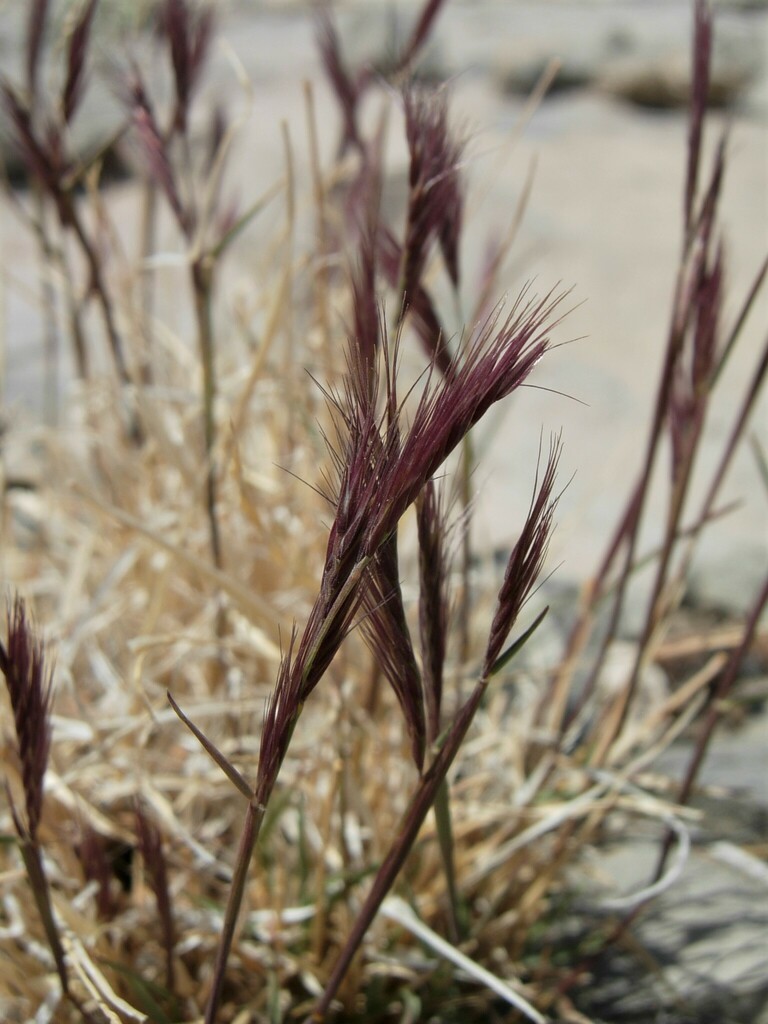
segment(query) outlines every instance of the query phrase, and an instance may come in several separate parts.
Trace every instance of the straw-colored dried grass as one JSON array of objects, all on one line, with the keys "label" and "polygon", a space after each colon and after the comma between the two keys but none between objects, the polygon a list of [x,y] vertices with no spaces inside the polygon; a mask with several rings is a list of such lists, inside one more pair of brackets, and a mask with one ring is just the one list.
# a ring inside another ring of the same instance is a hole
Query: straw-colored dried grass
[{"label": "straw-colored dried grass", "polygon": [[[75,983],[112,1020],[151,1019],[194,1019],[203,1012],[243,805],[242,798],[168,706],[166,690],[248,778],[255,774],[262,715],[291,623],[306,616],[322,562],[326,505],[315,492],[323,442],[312,416],[323,416],[315,385],[300,368],[289,382],[274,354],[251,383],[248,365],[221,373],[219,510],[224,569],[213,568],[202,495],[196,364],[179,344],[166,346],[164,378],[136,398],[148,441],[138,448],[126,436],[118,414],[122,398],[107,381],[79,386],[70,425],[27,435],[36,466],[32,491],[8,491],[4,511],[4,573],[31,601],[57,658],[54,737],[41,838]],[[246,913],[229,966],[223,1020],[274,1020],[310,1006],[353,919],[362,889],[392,836],[416,778],[396,704],[357,638],[351,640],[301,717],[259,845],[247,892]],[[568,759],[553,756],[546,797],[528,773],[535,741],[533,689],[523,685],[513,711],[509,692],[497,690],[479,715],[455,773],[452,801],[457,876],[470,913],[472,936],[463,951],[503,980],[516,978],[532,924],[545,920],[561,869],[581,843],[577,832],[547,871],[562,826],[590,818],[596,826],[616,799]],[[460,983],[445,963],[390,920],[394,904],[387,904],[341,994],[348,1015],[366,1005],[366,1019],[390,1019],[401,985],[419,995],[425,1006],[464,1019],[489,1013],[496,996],[468,978]],[[56,996],[58,984],[12,843],[3,852],[2,1006],[7,1020],[75,1020]],[[177,941],[174,959],[176,1005],[157,989],[147,1004],[147,986],[163,985],[165,968],[156,905],[136,843],[135,807],[138,802],[160,831],[168,868]],[[434,828],[429,818],[398,887],[429,927],[446,934],[446,892]],[[81,848],[87,834],[96,834],[106,856],[124,864],[106,880],[109,917],[99,916],[99,882],[88,879]],[[467,682],[469,667],[456,667],[450,689]],[[10,745],[3,743],[4,770],[14,778]],[[295,397],[296,416],[284,401],[287,388]],[[226,430],[235,410],[240,424],[236,433]],[[233,365],[224,346],[221,366]]]},{"label": "straw-colored dried grass", "polygon": [[[278,343],[266,354],[264,335],[251,348],[221,340],[218,463],[223,569],[212,565],[203,496],[198,365],[180,338],[156,328],[153,384],[131,395],[148,439],[138,448],[126,435],[121,411],[126,396],[106,379],[78,384],[63,426],[20,430],[13,448],[27,452],[31,490],[8,489],[4,504],[3,575],[29,599],[56,659],[54,737],[40,837],[76,983],[110,1019],[144,1019],[124,1004],[147,1010],[145,986],[163,985],[164,958],[159,939],[157,909],[136,844],[137,802],[161,832],[169,874],[177,942],[174,958],[178,1019],[192,1019],[203,1011],[244,801],[168,706],[166,690],[248,778],[255,774],[262,717],[291,623],[306,617],[322,565],[327,506],[315,492],[324,458],[319,422],[328,416],[299,351],[288,378]],[[353,637],[301,717],[262,836],[247,895],[247,913],[229,966],[225,1020],[247,1005],[252,1020],[276,1019],[274,1007],[309,1005],[351,923],[364,881],[385,852],[416,778],[396,704],[359,640]],[[519,806],[532,704],[508,717],[509,698],[499,691],[480,714],[452,788],[457,868],[477,929],[466,951],[505,977],[524,946],[527,924],[542,915],[546,893],[520,903],[550,845],[545,841],[504,855],[504,843],[551,813],[551,805]],[[73,1020],[59,989],[12,842],[3,851],[2,1007],[7,1020],[45,1019]],[[408,933],[383,917],[370,933],[364,956],[346,983],[344,998],[350,1013],[365,993],[380,988],[382,1015],[404,982],[433,1006],[492,999],[470,983],[459,985]],[[433,824],[427,823],[401,883],[427,925],[445,931],[445,891]],[[342,366],[345,277],[336,276],[323,298],[335,307],[331,353],[315,341],[308,361],[332,379]],[[81,846],[94,834],[112,873],[104,882],[89,880]],[[311,283],[296,266],[290,272],[310,329],[314,315]],[[282,341],[280,314],[289,309],[295,333],[297,302],[280,308],[268,329]],[[3,745],[4,770],[15,779],[9,739]],[[274,285],[266,279],[264,306]]]}]

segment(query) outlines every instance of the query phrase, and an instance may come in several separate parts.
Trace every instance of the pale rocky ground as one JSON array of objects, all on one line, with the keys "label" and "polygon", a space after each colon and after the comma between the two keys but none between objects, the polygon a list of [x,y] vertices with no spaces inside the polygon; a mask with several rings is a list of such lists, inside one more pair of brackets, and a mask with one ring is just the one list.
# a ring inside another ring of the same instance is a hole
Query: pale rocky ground
[{"label": "pale rocky ground", "polygon": [[[533,158],[537,161],[533,193],[505,275],[512,296],[532,276],[542,291],[559,282],[572,289],[573,310],[556,338],[579,339],[549,355],[535,379],[542,389],[520,393],[479,445],[477,536],[490,551],[507,546],[527,506],[539,433],[563,430],[563,479],[575,475],[563,498],[551,561],[563,586],[583,580],[595,566],[634,474],[643,445],[665,338],[680,239],[686,120],[680,107],[662,111],[632,105],[622,96],[641,78],[679,83],[688,59],[690,4],[597,0],[581,3],[448,0],[426,59],[432,72],[452,78],[453,110],[471,138],[463,304],[468,308],[486,239],[510,221]],[[707,818],[682,881],[642,923],[642,938],[654,948],[664,969],[653,987],[615,994],[597,1011],[605,1021],[767,1021],[761,1002],[768,994],[768,880],[712,855],[713,818]],[[319,67],[307,4],[239,2],[223,6],[221,46],[212,78],[213,91],[237,110],[248,108],[231,66],[234,52],[254,84],[232,178],[244,199],[255,196],[283,173],[280,121],[290,125],[300,182],[308,183],[303,78],[313,83],[323,154],[329,158],[338,139],[336,114]],[[734,104],[711,120],[709,150],[721,125],[732,120],[723,211],[729,263],[729,323],[768,245],[768,10],[763,2],[718,4],[716,73],[723,89],[739,92]],[[767,498],[748,450],[743,452],[730,475],[725,496],[741,499],[738,510],[712,528],[695,567],[696,600],[732,614],[743,611],[768,570]],[[33,244],[1,212],[6,406],[40,415],[41,328],[30,292],[34,281]],[[765,843],[768,808],[768,723],[764,712],[718,742],[704,780],[739,797],[750,825],[745,834],[727,826],[719,837],[737,843]],[[705,485],[766,333],[768,298],[764,295],[725,378],[705,443],[697,489]],[[417,5],[356,1],[339,5],[339,26],[352,59],[375,57]],[[566,77],[577,86],[547,98],[521,136],[517,131],[526,100],[520,92],[550,55],[561,57]],[[601,864],[625,890],[645,882],[642,836]],[[387,189],[387,206],[396,214],[404,194],[405,152],[394,145]],[[7,5],[0,24],[0,61],[13,74],[16,7]],[[768,447],[768,407],[764,397],[753,431]],[[666,1016],[672,984],[693,1009]],[[114,187],[115,209],[132,209],[129,189]],[[669,754],[668,767],[679,772],[686,753],[682,747]],[[651,521],[665,514],[661,479]],[[243,276],[250,267],[247,244],[238,250]],[[86,119],[94,125],[113,116],[91,109]]]}]

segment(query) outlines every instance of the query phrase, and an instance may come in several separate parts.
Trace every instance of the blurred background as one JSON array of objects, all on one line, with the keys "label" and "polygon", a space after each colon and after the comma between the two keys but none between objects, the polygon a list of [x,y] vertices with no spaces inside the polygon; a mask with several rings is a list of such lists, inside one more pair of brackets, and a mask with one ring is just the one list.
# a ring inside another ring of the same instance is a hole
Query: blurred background
[{"label": "blurred background", "polygon": [[[581,581],[594,569],[644,446],[668,323],[681,240],[692,6],[687,0],[593,0],[589,2],[448,0],[418,70],[425,79],[447,81],[457,130],[467,138],[467,202],[463,257],[466,309],[456,309],[452,329],[460,333],[490,245],[507,235],[529,182],[531,191],[502,278],[511,298],[531,279],[540,292],[557,285],[571,289],[570,312],[554,341],[571,342],[550,355],[528,390],[500,412],[478,441],[476,538],[491,552],[506,547],[524,514],[532,486],[529,469],[540,435],[563,429],[563,476],[573,477],[562,503],[553,559],[561,579]],[[239,128],[229,172],[231,188],[245,207],[284,174],[284,129],[291,133],[299,195],[310,196],[305,82],[312,86],[322,161],[329,167],[339,142],[339,116],[318,56],[312,3],[223,0],[216,5],[218,32],[205,86],[195,106],[202,125],[219,105]],[[723,208],[728,312],[733,319],[765,254],[767,235],[768,4],[731,1],[717,3],[709,154],[724,128],[730,133]],[[40,383],[44,354],[33,238],[22,231],[6,206],[1,214],[3,395],[13,415],[40,417],[45,400]],[[755,460],[746,447],[736,462],[724,493],[740,505],[705,536],[693,579],[702,596],[740,611],[768,567],[765,490],[758,485]],[[153,4],[102,0],[97,17],[94,78],[74,127],[76,142],[86,152],[110,139],[123,117],[117,81],[132,59],[152,67],[160,90],[169,69],[152,65],[148,30]],[[348,0],[332,5],[348,66],[385,66],[421,8],[415,0]],[[768,306],[764,295],[719,387],[721,416],[710,419],[704,452],[715,459],[761,344]],[[123,144],[115,147],[108,198],[129,251],[137,229],[136,185],[121,180],[120,164],[131,159]],[[5,76],[19,81],[25,4],[7,2],[0,7],[0,60]],[[406,192],[407,151],[396,130],[390,132],[384,210],[397,221]],[[234,303],[247,292],[259,242],[246,234],[226,275]],[[553,59],[560,66],[543,100],[532,106],[530,96]],[[3,158],[12,185],[22,179],[17,153],[4,137]],[[168,267],[165,314],[179,316],[173,296],[179,268]],[[752,427],[765,446],[768,409],[764,400]],[[657,490],[659,518],[664,515],[664,465]],[[374,95],[369,105],[373,125],[383,99]],[[55,7],[59,19],[67,17],[67,3]],[[696,479],[705,481],[708,467],[701,464]]]}]

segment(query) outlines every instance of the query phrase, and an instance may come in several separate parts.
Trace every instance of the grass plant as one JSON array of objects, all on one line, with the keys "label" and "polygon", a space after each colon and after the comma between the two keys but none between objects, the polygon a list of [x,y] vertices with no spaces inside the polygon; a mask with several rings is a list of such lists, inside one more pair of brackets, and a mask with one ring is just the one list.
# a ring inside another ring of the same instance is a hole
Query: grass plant
[{"label": "grass plant", "polygon": [[[384,69],[348,68],[329,8],[318,13],[318,45],[339,109],[338,162],[326,168],[315,153],[313,189],[305,204],[319,226],[304,251],[296,238],[297,198],[289,131],[284,178],[241,210],[226,192],[225,165],[234,134],[217,115],[201,140],[196,112],[215,26],[210,6],[161,0],[148,11],[173,84],[168,97],[154,96],[139,59],[111,67],[126,119],[113,141],[139,152],[134,195],[142,255],[127,277],[118,260],[108,183],[99,180],[103,150],[83,159],[70,150],[70,129],[85,91],[97,0],[79,5],[69,23],[63,84],[51,98],[41,84],[53,4],[33,0],[26,32],[26,82],[1,84],[6,121],[28,169],[30,191],[6,195],[39,240],[51,350],[67,337],[80,381],[73,404],[30,445],[30,482],[3,488],[2,557],[10,604],[0,658],[10,723],[2,749],[8,799],[0,851],[0,1012],[8,1021],[248,1021],[583,1020],[571,1001],[575,980],[650,898],[674,882],[687,843],[685,806],[715,727],[757,633],[768,594],[764,586],[736,639],[660,705],[636,712],[637,688],[684,593],[695,542],[715,514],[727,468],[744,435],[768,367],[768,342],[760,355],[701,507],[691,507],[690,478],[720,377],[766,276],[764,262],[731,327],[724,326],[724,254],[717,217],[728,146],[723,138],[707,177],[701,167],[713,26],[708,6],[696,0],[682,251],[664,362],[639,476],[594,578],[588,581],[559,665],[534,700],[511,697],[508,672],[548,612],[538,591],[559,499],[560,436],[531,453],[531,499],[494,596],[474,580],[471,517],[472,430],[495,404],[514,398],[554,347],[567,293],[526,288],[510,303],[492,299],[501,281],[501,257],[491,259],[469,323],[453,338],[432,280],[441,271],[456,294],[463,280],[464,146],[451,121],[447,88],[417,82],[416,63],[444,2],[427,0],[401,50]],[[660,824],[659,868],[647,887],[616,906],[613,924],[563,963],[546,953],[546,926],[568,911],[567,872],[618,812],[649,816]],[[401,108],[410,170],[404,222],[386,223],[380,204],[386,124],[370,131],[362,100],[376,90]],[[621,691],[608,697],[598,684],[637,570],[648,557],[655,573],[633,663]],[[155,305],[167,236],[177,245],[196,348],[159,319]],[[644,771],[691,721],[701,730],[694,758],[673,799],[649,788]],[[658,550],[647,556],[638,545],[653,473],[666,440],[670,448],[669,506]],[[261,256],[246,309],[229,318],[220,286],[238,244]],[[98,303],[112,375],[96,372],[84,318],[89,301]],[[268,201],[284,203],[286,228],[275,242],[257,217]],[[46,642],[30,624],[30,608],[56,651],[55,686]],[[578,700],[573,695],[577,668],[589,676]],[[415,379],[406,372],[414,351],[422,362]]]}]

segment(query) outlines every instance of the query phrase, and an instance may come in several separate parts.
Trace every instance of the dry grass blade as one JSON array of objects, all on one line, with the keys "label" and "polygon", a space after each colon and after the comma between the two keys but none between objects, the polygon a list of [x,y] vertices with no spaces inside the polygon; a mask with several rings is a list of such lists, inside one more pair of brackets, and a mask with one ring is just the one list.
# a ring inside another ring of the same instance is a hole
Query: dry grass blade
[{"label": "dry grass blade", "polygon": [[166,970],[165,981],[168,992],[172,994],[175,989],[175,969],[174,964],[175,928],[170,896],[167,865],[160,831],[138,803],[136,810],[136,824],[139,847],[156,901],[166,959]]},{"label": "dry grass blade", "polygon": [[458,949],[445,941],[419,919],[408,904],[398,897],[387,897],[382,906],[381,914],[414,934],[420,941],[451,962],[462,972],[488,988],[510,1005],[516,1008],[523,1016],[537,1024],[546,1024],[546,1018],[535,1009],[519,992],[468,957]]},{"label": "dry grass blade", "polygon": [[138,1010],[116,992],[90,955],[84,944],[75,937],[69,936],[67,943],[67,955],[74,972],[92,998],[99,1012],[112,1024],[149,1024],[150,1019],[147,1014]]}]

